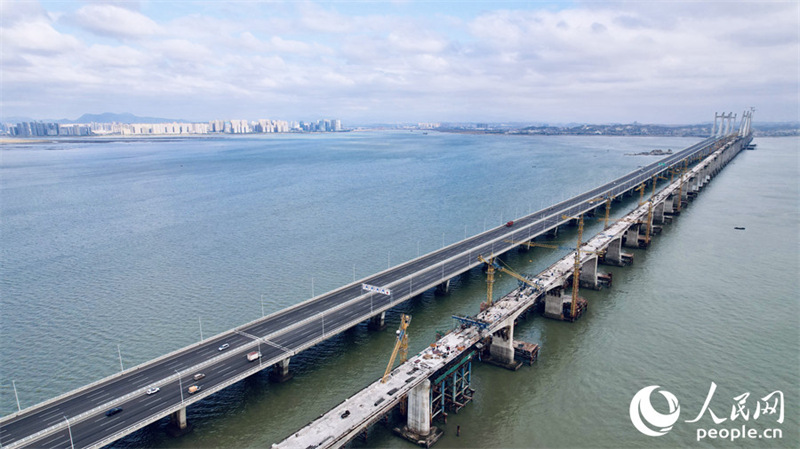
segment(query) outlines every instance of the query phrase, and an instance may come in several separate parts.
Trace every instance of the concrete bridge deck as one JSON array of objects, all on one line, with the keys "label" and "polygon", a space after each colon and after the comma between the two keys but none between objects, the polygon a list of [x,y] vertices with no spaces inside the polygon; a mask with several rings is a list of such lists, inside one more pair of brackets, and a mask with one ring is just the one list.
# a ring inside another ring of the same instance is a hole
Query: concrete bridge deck
[{"label": "concrete bridge deck", "polygon": [[[288,308],[62,395],[0,419],[0,446],[7,448],[30,446],[45,447],[68,447],[72,444],[83,447],[102,447],[172,413],[180,423],[185,421],[185,407],[270,366],[281,377],[286,375],[290,357],[368,319],[380,318],[385,311],[433,287],[446,284],[448,280],[480,264],[477,254],[501,254],[517,246],[515,242],[529,240],[565,223],[562,215],[574,216],[599,206],[592,200],[605,195],[620,195],[675,166],[709,154],[732,137],[715,136],[601,186],[552,206],[517,219],[511,228],[502,225]],[[200,393],[188,396],[185,390],[193,374],[201,371],[206,374]],[[392,294],[386,295],[362,290],[362,283],[389,289]],[[256,363],[246,362],[245,353],[258,349],[264,356]],[[109,419],[103,413],[113,407],[122,407],[124,411]],[[144,394],[149,387],[158,387],[162,390],[153,396]],[[223,342],[231,345],[227,351],[216,350]]]}]

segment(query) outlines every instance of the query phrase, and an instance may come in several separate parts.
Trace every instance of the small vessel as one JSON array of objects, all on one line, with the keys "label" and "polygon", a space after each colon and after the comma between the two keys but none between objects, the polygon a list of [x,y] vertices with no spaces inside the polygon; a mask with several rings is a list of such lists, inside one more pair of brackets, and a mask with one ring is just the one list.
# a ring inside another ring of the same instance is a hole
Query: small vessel
[{"label": "small vessel", "polygon": [[734,227],[734,229],[739,230],[745,230],[745,227]]}]

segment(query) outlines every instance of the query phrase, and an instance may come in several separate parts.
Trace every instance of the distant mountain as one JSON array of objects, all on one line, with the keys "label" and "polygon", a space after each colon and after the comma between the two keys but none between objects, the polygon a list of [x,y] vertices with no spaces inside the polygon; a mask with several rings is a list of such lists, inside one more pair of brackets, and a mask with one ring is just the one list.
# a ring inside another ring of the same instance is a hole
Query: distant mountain
[{"label": "distant mountain", "polygon": [[111,123],[113,122],[131,124],[129,123],[154,123],[177,122],[185,122],[185,120],[180,120],[152,117],[140,117],[130,113],[114,113],[107,112],[100,114],[84,114],[72,123],[89,123],[93,122],[100,123]]}]

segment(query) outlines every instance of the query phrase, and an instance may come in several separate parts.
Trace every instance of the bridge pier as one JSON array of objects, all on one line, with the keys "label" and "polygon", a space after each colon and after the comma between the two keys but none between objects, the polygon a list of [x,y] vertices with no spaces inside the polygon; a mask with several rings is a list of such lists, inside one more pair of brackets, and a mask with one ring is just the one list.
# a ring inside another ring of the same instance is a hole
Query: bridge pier
[{"label": "bridge pier", "polygon": [[385,317],[385,311],[369,319],[368,324],[368,330],[382,330],[386,328]]},{"label": "bridge pier", "polygon": [[626,247],[639,248],[639,232],[640,224],[634,223],[625,231],[624,236],[624,246]]},{"label": "bridge pier", "polygon": [[270,380],[280,383],[287,381],[293,377],[293,373],[289,371],[289,367],[290,357],[285,359],[284,359],[273,365],[270,374]]},{"label": "bridge pier", "polygon": [[664,216],[665,204],[664,200],[655,205],[653,209],[653,224],[663,224],[665,221]]},{"label": "bridge pier", "polygon": [[501,329],[493,334],[489,350],[490,358],[485,361],[487,362],[514,371],[521,367],[521,362],[515,360],[514,355],[515,355],[513,335],[514,327],[514,323],[512,319],[509,325]]},{"label": "bridge pier", "polygon": [[451,280],[449,279],[438,285],[437,286],[435,290],[435,294],[440,295],[444,295],[448,293],[449,293],[450,285]]},{"label": "bridge pier", "polygon": [[579,276],[579,287],[586,287],[595,290],[599,290],[597,267],[598,263],[597,257],[591,257],[581,265]]},{"label": "bridge pier", "polygon": [[610,241],[606,249],[606,251],[602,256],[599,262],[607,265],[624,266],[632,263],[634,255],[622,252],[622,237],[617,237]]},{"label": "bridge pier", "polygon": [[441,436],[444,432],[434,426],[431,426],[431,381],[427,379],[421,383],[410,391],[407,399],[408,403],[407,410],[407,424],[401,429],[395,429],[395,432],[406,439],[420,446],[428,448],[432,446]]},{"label": "bridge pier", "polygon": [[191,427],[188,423],[187,418],[186,407],[183,407],[169,415],[170,421],[166,429],[168,434],[174,437],[178,437],[191,431]]}]

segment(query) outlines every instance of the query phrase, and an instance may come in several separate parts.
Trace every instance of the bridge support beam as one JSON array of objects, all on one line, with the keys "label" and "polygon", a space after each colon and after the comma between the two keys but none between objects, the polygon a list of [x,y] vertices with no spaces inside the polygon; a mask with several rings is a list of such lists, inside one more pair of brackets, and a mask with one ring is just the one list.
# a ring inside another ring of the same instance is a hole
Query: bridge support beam
[{"label": "bridge support beam", "polygon": [[368,324],[368,330],[382,330],[386,328],[385,319],[385,312],[381,312],[380,314],[373,317],[369,319]]},{"label": "bridge support beam", "polygon": [[407,424],[401,429],[395,429],[395,432],[406,439],[420,446],[428,448],[432,446],[441,436],[443,432],[434,426],[431,426],[431,381],[427,379],[411,390],[408,395],[407,420]]},{"label": "bridge support beam", "polygon": [[270,374],[270,379],[275,382],[281,383],[287,381],[293,377],[293,373],[289,371],[289,366],[290,358],[286,358],[273,365]]}]

